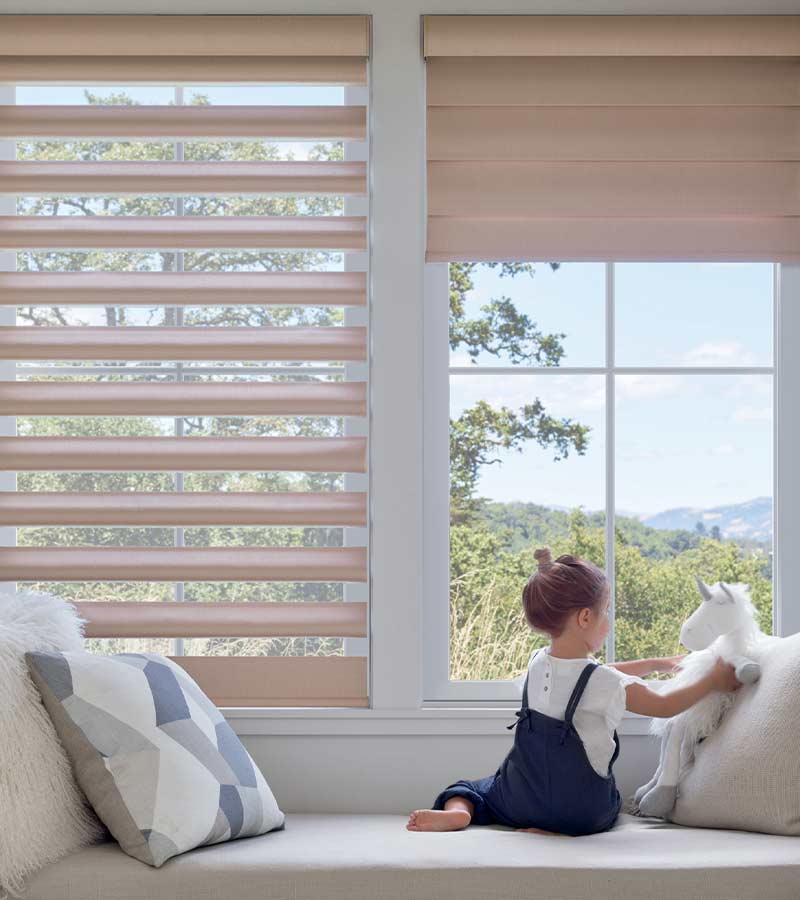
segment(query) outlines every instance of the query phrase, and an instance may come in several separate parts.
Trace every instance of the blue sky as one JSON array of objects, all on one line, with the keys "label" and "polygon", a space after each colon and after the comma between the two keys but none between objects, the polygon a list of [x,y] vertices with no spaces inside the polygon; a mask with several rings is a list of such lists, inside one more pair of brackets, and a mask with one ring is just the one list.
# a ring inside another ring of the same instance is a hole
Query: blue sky
[{"label": "blue sky", "polygon": [[[709,507],[772,494],[771,375],[617,375],[616,493],[618,510],[646,514],[678,506]],[[618,263],[615,274],[617,364],[635,366],[772,365],[772,265],[761,263]],[[486,467],[478,492],[493,499],[530,501],[556,506],[602,508],[604,493],[604,378],[596,375],[482,375],[477,365],[475,374],[451,375],[451,415],[480,398],[515,408],[538,396],[552,415],[571,417],[592,428],[588,453],[554,463],[551,452],[532,445],[502,454],[502,464]],[[508,296],[546,332],[565,332],[563,367],[604,365],[605,266],[595,263],[567,263],[554,272],[545,264],[537,264],[534,277],[502,278],[489,268],[478,269],[466,312],[474,316],[489,297]],[[460,349],[451,355],[451,365],[472,365]],[[480,364],[505,362],[484,354]]]}]

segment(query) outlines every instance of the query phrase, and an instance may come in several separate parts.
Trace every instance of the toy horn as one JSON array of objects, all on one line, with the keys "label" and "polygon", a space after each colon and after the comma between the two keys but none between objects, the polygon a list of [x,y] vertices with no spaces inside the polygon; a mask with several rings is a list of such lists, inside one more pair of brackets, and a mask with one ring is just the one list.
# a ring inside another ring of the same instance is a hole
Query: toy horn
[{"label": "toy horn", "polygon": [[712,596],[710,589],[708,587],[698,575],[695,575],[696,581],[700,592],[702,596],[704,601],[710,600]]},{"label": "toy horn", "polygon": [[727,584],[721,581],[720,582],[720,586],[731,602],[734,603],[736,602],[733,594]]}]

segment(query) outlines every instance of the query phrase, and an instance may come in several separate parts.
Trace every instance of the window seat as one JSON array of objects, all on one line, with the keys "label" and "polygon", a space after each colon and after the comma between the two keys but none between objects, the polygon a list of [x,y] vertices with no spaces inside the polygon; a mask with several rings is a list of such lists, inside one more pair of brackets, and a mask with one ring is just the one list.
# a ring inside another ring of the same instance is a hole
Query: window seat
[{"label": "window seat", "polygon": [[580,838],[537,836],[497,826],[477,826],[451,833],[418,833],[405,830],[407,815],[325,814],[287,813],[285,830],[195,850],[167,862],[161,869],[153,869],[127,856],[112,842],[82,850],[42,870],[30,882],[26,900],[268,900],[324,900],[341,897],[350,900],[421,900],[425,898],[569,898],[573,900],[630,897],[671,900],[676,897],[733,900],[758,897],[762,900],[797,900],[800,881],[800,839],[732,831],[688,828],[622,814],[611,832]]}]

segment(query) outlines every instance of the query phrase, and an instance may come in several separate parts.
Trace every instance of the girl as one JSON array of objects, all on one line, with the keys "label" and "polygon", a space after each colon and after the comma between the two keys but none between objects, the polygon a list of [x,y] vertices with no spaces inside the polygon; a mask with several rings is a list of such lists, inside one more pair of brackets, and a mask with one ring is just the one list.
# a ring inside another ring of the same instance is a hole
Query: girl
[{"label": "girl", "polygon": [[551,646],[533,651],[526,674],[515,681],[519,687],[524,677],[521,709],[516,714],[514,745],[494,775],[475,780],[458,780],[439,793],[431,809],[414,810],[408,819],[408,831],[447,831],[494,823],[541,834],[583,835],[609,830],[619,814],[621,799],[611,770],[620,750],[616,729],[625,709],[647,716],[672,717],[691,706],[712,690],[731,691],[739,688],[733,666],[718,659],[714,669],[694,684],[662,694],[651,689],[639,676],[658,671],[671,671],[683,657],[645,659],[606,665],[589,660],[603,645],[609,629],[609,582],[598,566],[568,553],[552,561],[549,548],[540,548],[534,554],[539,567],[524,586],[522,600],[527,621],[534,630],[551,636]]}]

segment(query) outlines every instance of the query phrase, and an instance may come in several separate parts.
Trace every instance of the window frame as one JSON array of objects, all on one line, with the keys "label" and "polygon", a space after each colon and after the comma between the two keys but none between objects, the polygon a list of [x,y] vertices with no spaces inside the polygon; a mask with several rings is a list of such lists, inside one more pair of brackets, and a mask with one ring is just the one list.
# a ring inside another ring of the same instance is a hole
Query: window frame
[{"label": "window frame", "polygon": [[782,286],[793,286],[796,295],[800,277],[782,279],[781,264],[772,263],[772,365],[731,367],[711,366],[617,366],[615,352],[615,262],[606,261],[605,268],[604,328],[604,366],[551,366],[502,365],[451,366],[449,340],[449,279],[447,263],[426,263],[425,320],[425,381],[424,404],[425,439],[424,642],[424,700],[431,706],[481,702],[496,705],[518,704],[518,696],[511,680],[449,680],[449,379],[451,374],[506,374],[510,377],[533,375],[602,375],[605,382],[604,426],[604,455],[605,551],[606,573],[611,586],[611,624],[606,643],[606,661],[614,662],[615,554],[615,379],[618,374],[673,375],[768,375],[772,376],[773,634],[790,634],[800,612],[778,589],[778,483],[779,409],[786,409],[789,396],[778,397],[784,382],[778,361],[786,364],[786,353],[781,353],[778,341]]}]

